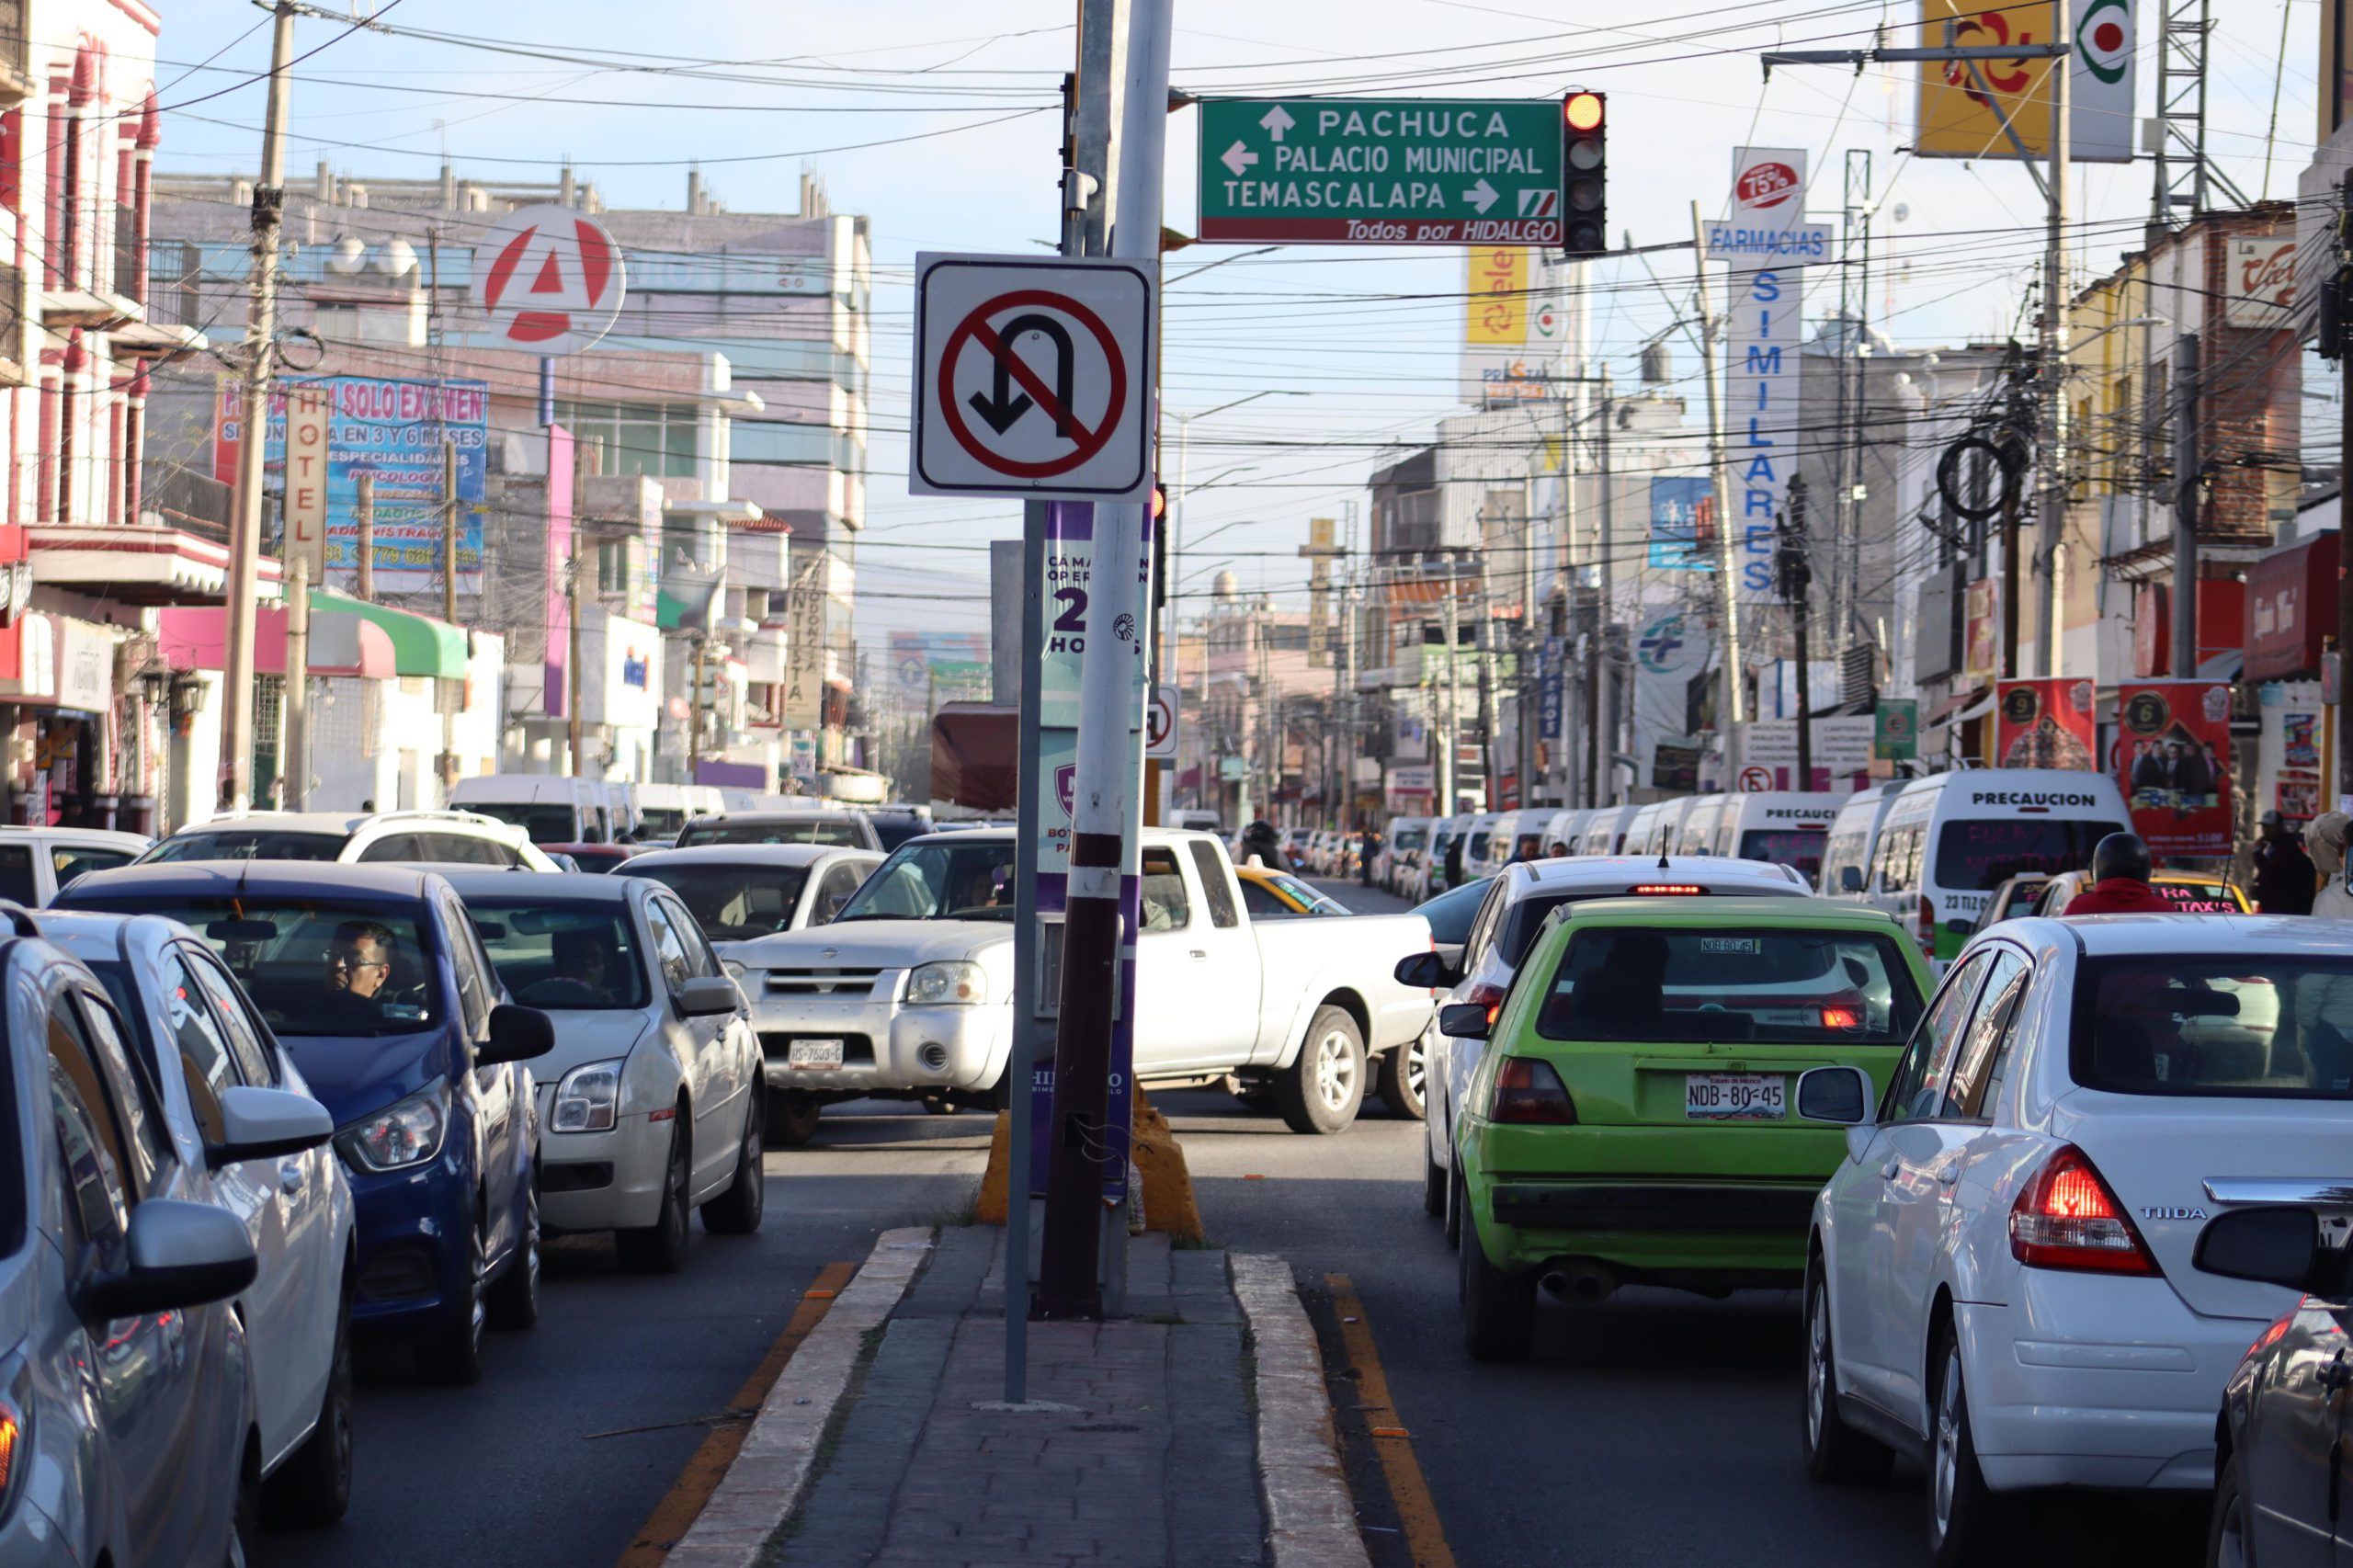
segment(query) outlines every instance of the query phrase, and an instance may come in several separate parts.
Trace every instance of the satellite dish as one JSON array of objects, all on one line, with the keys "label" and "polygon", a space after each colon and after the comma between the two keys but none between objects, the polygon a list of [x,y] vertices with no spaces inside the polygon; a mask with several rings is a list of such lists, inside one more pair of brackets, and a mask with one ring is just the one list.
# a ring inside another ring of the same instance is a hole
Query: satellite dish
[{"label": "satellite dish", "polygon": [[1894,205],[1892,214],[1893,221],[1899,222],[1907,222],[1911,211],[1908,203],[1899,202]]}]

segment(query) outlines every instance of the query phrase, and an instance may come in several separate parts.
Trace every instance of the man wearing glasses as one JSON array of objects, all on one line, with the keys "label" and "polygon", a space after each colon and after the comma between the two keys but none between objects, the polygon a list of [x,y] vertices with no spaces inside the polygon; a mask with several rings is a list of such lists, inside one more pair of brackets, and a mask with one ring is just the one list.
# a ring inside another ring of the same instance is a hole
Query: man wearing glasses
[{"label": "man wearing glasses", "polygon": [[397,950],[397,939],[386,926],[372,921],[346,921],[335,929],[326,959],[326,981],[328,1013],[364,1022],[365,1030],[371,1033],[381,1021],[381,996],[389,980]]}]

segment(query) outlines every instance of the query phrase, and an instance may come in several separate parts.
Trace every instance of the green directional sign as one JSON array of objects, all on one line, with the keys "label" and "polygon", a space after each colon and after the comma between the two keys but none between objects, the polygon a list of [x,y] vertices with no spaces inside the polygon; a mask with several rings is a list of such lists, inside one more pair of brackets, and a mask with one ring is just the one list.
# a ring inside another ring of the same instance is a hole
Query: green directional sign
[{"label": "green directional sign", "polygon": [[1210,99],[1200,101],[1199,236],[1201,241],[1258,244],[1509,244],[1558,245],[1563,238],[1562,104],[1559,100],[1345,100],[1307,98],[1293,100]]}]

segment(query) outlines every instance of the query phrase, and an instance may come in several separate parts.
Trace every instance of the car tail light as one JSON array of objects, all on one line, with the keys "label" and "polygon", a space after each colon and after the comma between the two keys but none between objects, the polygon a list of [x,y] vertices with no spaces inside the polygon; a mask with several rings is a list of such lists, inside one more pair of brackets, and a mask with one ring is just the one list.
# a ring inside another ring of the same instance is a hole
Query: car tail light
[{"label": "car tail light", "polygon": [[2063,1145],[2050,1155],[2029,1179],[2015,1201],[2008,1220],[2013,1256],[2029,1267],[2149,1276],[2160,1272],[2118,1199],[2086,1155],[2073,1145]]},{"label": "car tail light", "polygon": [[1847,1030],[1859,1028],[1861,1021],[1859,1012],[1852,1007],[1833,1006],[1821,1008],[1821,1024],[1823,1028]]},{"label": "car tail light", "polygon": [[1507,995],[1506,990],[1489,983],[1483,982],[1472,987],[1462,999],[1465,1004],[1482,1006],[1486,1009],[1486,1021],[1492,1027],[1499,1017],[1501,1007]]},{"label": "car tail light", "polygon": [[1505,1060],[1497,1070],[1489,1119],[1496,1123],[1566,1125],[1577,1121],[1574,1108],[1555,1070],[1550,1063],[1538,1059],[1515,1057]]},{"label": "car tail light", "polygon": [[1705,891],[1701,886],[1691,884],[1646,883],[1635,885],[1629,889],[1629,896],[1684,896],[1703,894]]},{"label": "car tail light", "polygon": [[2251,1346],[2243,1360],[2267,1349],[2285,1335],[2310,1300],[2310,1296],[2300,1298],[2299,1304],[2272,1324]]},{"label": "car tail light", "polygon": [[1919,939],[1925,945],[1933,945],[1935,935],[1935,913],[1932,900],[1924,894],[1918,901],[1917,920]]}]

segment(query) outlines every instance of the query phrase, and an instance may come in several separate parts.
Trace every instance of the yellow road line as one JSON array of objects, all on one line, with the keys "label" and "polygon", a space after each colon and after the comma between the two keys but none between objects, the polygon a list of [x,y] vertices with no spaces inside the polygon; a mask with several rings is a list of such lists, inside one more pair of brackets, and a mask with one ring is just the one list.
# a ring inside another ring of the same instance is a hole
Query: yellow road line
[{"label": "yellow road line", "polygon": [[[661,1568],[674,1545],[687,1534],[738,1452],[752,1424],[748,1415],[715,1425],[681,1472],[672,1490],[663,1498],[620,1557],[617,1568]],[[728,1407],[733,1411],[756,1412],[800,1345],[824,1317],[840,1290],[856,1275],[856,1265],[833,1262],[823,1268],[787,1324]]]},{"label": "yellow road line", "polygon": [[1435,1501],[1425,1480],[1407,1429],[1392,1405],[1370,1325],[1349,1276],[1331,1272],[1325,1276],[1348,1361],[1356,1373],[1358,1400],[1415,1568],[1454,1568],[1455,1559],[1445,1537]]}]

